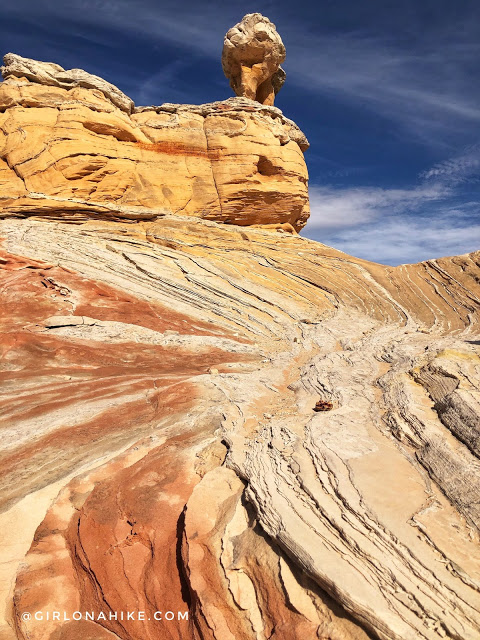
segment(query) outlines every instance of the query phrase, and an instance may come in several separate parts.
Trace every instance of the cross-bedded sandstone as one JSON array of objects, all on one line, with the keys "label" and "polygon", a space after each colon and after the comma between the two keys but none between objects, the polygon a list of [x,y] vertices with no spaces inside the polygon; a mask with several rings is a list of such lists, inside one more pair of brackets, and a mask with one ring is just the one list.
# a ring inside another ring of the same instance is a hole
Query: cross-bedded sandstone
[{"label": "cross-bedded sandstone", "polygon": [[[158,222],[65,224],[51,220],[3,220],[1,309],[3,313],[2,454],[2,532],[17,530],[15,545],[4,544],[2,562],[5,616],[1,638],[39,640],[59,632],[69,638],[103,638],[244,639],[325,637],[351,640],[460,637],[475,640],[480,627],[476,435],[480,371],[478,336],[478,253],[394,268],[364,262],[304,238],[168,215]],[[21,622],[20,612],[37,609],[118,610],[126,603],[147,613],[151,620],[122,622]],[[190,620],[159,624],[151,614],[163,608],[190,611]],[[328,412],[311,411],[319,400],[334,405]]]},{"label": "cross-bedded sandstone", "polygon": [[[64,71],[48,66],[41,72],[54,79],[45,86],[34,63],[14,61],[18,71],[0,86],[0,234],[1,428],[0,534],[0,635],[3,640],[304,640],[309,637],[336,640],[477,640],[480,632],[479,476],[480,370],[480,253],[393,268],[361,260],[297,235],[271,232],[303,226],[308,210],[303,134],[275,108],[240,98],[207,105],[171,105],[121,110],[106,87],[65,86]],[[22,612],[62,611],[62,619],[23,619]],[[155,620],[155,611],[188,611],[189,619]],[[120,619],[119,612],[145,611],[144,619]],[[92,612],[96,621],[72,618],[76,611]]]}]

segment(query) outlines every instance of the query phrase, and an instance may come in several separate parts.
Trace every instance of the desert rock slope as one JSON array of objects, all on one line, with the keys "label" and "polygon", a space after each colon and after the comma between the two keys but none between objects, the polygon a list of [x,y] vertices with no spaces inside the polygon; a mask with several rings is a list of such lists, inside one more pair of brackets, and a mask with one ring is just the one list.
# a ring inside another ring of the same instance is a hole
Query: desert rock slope
[{"label": "desert rock slope", "polygon": [[[361,260],[297,235],[308,219],[307,172],[302,152],[309,146],[301,131],[277,109],[242,97],[201,106],[179,105],[138,108],[119,90],[96,76],[8,54],[0,87],[0,150],[1,478],[0,639],[5,640],[364,640],[480,639],[480,339],[479,334],[480,252],[392,268]],[[144,619],[120,619],[121,611],[145,611]],[[94,612],[94,619],[74,620],[73,612]],[[331,410],[313,411],[320,400]],[[24,614],[44,612],[42,621]],[[45,614],[61,611],[60,621]]]}]

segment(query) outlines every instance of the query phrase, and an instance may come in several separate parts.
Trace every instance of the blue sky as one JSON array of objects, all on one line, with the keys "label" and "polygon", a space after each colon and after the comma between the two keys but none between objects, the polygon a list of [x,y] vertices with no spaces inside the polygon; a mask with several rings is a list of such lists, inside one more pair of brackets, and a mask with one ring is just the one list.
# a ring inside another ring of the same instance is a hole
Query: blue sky
[{"label": "blue sky", "polygon": [[303,234],[357,256],[393,265],[480,249],[480,4],[474,0],[322,0],[233,1],[89,0],[15,0],[0,7],[0,40],[3,50],[45,61],[54,61],[67,68],[81,67],[114,83],[139,104],[174,102],[199,103],[228,98],[232,93],[219,65],[224,33],[247,13],[259,11],[275,22],[287,49],[285,86],[277,96],[276,105],[299,124],[312,144],[305,157],[309,168],[312,216]]}]

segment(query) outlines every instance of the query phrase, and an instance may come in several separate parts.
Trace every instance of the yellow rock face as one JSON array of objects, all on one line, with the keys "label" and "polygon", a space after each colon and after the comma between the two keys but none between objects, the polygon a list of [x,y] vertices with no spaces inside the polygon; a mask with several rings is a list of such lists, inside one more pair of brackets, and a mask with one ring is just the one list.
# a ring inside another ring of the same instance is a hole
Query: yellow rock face
[{"label": "yellow rock face", "polygon": [[239,225],[290,224],[298,232],[305,224],[309,215],[307,184],[308,174],[302,153],[309,144],[294,123],[285,118],[278,109],[267,107],[246,99],[234,99],[202,106],[174,105],[136,109],[132,115],[118,108],[100,90],[77,87],[70,90],[29,81],[24,78],[9,78],[0,85],[0,205],[4,216],[22,217],[42,215],[80,221],[94,217],[117,220],[155,219],[166,214],[188,215]]}]

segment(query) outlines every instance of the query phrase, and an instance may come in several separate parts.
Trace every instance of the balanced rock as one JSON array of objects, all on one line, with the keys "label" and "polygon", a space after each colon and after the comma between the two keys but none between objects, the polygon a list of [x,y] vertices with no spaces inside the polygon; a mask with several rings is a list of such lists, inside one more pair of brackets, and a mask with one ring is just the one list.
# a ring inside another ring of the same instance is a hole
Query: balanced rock
[{"label": "balanced rock", "polygon": [[275,96],[284,84],[286,75],[280,64],[285,60],[286,50],[274,24],[260,13],[246,14],[241,21],[228,31],[225,37],[222,58],[222,65],[224,73],[230,81],[230,85],[237,96],[245,97],[267,105],[273,105]]}]

